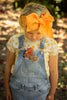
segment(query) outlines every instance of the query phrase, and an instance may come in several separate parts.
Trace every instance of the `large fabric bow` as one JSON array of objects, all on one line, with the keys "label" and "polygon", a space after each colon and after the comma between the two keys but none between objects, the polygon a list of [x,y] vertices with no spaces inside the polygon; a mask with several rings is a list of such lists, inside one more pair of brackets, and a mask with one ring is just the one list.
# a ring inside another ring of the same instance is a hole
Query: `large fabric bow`
[{"label": "large fabric bow", "polygon": [[26,16],[21,16],[22,18],[22,22],[26,27],[27,25],[27,31],[26,29],[27,32],[32,31],[38,29],[39,32],[43,34],[43,35],[47,37],[54,38],[53,36],[53,32],[52,29],[51,24],[54,20],[54,18],[49,14],[45,12],[41,14],[41,17],[37,17],[39,16],[35,13],[32,13]]}]

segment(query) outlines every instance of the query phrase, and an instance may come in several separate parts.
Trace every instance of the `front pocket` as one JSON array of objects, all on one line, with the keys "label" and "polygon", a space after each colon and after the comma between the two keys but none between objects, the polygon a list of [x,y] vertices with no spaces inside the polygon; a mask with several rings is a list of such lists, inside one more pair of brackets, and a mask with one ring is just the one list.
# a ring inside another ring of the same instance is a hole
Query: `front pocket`
[{"label": "front pocket", "polygon": [[29,59],[26,57],[22,57],[22,62],[23,60],[26,65],[29,64],[35,63],[39,61],[33,61]]},{"label": "front pocket", "polygon": [[43,88],[38,90],[38,93],[43,94],[49,93],[50,87],[46,87],[48,88]]}]

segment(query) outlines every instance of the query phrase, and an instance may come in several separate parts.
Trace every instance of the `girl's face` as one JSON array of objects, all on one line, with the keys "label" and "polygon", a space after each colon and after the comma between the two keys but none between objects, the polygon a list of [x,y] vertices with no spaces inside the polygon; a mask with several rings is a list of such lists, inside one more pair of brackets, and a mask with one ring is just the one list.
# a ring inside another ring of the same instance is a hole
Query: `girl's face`
[{"label": "girl's face", "polygon": [[37,30],[32,31],[26,32],[25,30],[25,34],[28,39],[34,42],[39,40],[44,36]]}]

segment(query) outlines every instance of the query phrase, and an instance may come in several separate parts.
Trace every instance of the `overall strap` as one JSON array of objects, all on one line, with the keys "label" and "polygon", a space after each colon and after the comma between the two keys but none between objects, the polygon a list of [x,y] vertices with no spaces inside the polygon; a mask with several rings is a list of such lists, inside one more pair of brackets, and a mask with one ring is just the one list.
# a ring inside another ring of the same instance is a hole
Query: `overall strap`
[{"label": "overall strap", "polygon": [[46,39],[46,37],[43,37],[40,42],[40,48],[43,49],[44,49],[44,48],[45,44],[44,46]]},{"label": "overall strap", "polygon": [[18,38],[19,40],[19,49],[23,47],[22,46],[24,41],[24,35],[22,35]]}]

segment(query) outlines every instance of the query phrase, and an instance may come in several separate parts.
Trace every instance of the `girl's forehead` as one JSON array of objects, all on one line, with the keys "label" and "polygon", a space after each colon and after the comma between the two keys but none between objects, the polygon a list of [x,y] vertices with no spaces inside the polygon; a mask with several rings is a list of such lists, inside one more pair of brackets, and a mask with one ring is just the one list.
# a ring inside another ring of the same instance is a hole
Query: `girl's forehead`
[{"label": "girl's forehead", "polygon": [[[38,29],[35,30],[32,30],[32,31],[28,31],[28,33],[40,33]],[[27,31],[26,31],[27,32]]]}]

